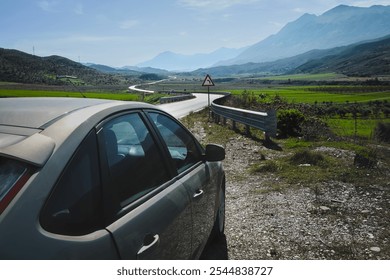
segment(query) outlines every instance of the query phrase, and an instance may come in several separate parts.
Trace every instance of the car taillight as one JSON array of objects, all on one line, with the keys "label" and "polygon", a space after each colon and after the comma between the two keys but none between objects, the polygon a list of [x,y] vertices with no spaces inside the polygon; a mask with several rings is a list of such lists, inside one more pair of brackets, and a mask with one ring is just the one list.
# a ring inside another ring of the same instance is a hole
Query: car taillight
[{"label": "car taillight", "polygon": [[0,158],[0,215],[5,210],[12,200],[22,188],[31,176],[31,173],[28,168],[24,165],[16,161],[8,159]]}]

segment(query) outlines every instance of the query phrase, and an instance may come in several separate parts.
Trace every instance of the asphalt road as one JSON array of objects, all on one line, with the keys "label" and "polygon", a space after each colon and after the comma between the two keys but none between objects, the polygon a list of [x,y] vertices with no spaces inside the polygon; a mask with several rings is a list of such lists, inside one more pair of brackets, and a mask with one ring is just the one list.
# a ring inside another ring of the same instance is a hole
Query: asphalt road
[{"label": "asphalt road", "polygon": [[[192,112],[200,111],[201,110],[208,106],[208,94],[200,93],[195,93],[193,94],[196,98],[188,100],[158,105],[159,108],[169,113],[178,119],[184,117]],[[223,96],[223,95],[214,94],[210,94],[210,102],[211,102],[216,99]]]}]

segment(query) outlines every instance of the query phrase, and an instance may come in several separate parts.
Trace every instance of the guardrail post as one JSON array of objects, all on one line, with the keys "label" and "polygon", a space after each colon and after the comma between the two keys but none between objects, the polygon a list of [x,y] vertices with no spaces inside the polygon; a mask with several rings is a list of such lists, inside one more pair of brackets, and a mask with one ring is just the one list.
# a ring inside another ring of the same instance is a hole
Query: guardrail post
[{"label": "guardrail post", "polygon": [[246,125],[246,133],[249,137],[251,135],[250,128],[250,126],[248,125]]}]

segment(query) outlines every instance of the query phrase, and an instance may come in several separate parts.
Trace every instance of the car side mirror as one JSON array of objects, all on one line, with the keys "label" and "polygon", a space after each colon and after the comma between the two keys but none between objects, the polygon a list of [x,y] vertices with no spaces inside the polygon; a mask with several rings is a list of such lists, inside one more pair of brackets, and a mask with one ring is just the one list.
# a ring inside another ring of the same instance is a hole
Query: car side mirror
[{"label": "car side mirror", "polygon": [[205,160],[211,162],[221,161],[225,159],[225,150],[222,146],[214,144],[208,144],[207,146],[206,144]]}]

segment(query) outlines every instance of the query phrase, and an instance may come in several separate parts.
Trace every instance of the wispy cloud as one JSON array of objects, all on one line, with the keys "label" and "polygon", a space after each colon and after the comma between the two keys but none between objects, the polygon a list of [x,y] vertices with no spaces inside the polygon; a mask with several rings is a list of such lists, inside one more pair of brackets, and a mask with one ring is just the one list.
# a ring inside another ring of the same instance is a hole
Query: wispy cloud
[{"label": "wispy cloud", "polygon": [[59,45],[63,44],[65,46],[71,45],[77,43],[94,43],[113,42],[117,42],[122,41],[127,39],[126,37],[116,36],[101,36],[87,35],[77,34],[79,35],[74,35],[66,37],[56,38],[44,39],[40,40],[41,45]]},{"label": "wispy cloud", "polygon": [[84,9],[82,4],[80,3],[78,3],[74,9],[75,14],[80,15],[84,15]]},{"label": "wispy cloud", "polygon": [[55,1],[41,0],[43,1],[38,1],[37,4],[43,11],[48,12],[54,12],[56,10],[55,8],[59,2]]},{"label": "wispy cloud", "polygon": [[260,1],[258,0],[177,0],[177,2],[181,5],[185,7],[199,9],[220,10],[222,10],[228,8],[232,6],[239,5],[251,4],[252,3]]},{"label": "wispy cloud", "polygon": [[137,20],[125,20],[120,23],[120,28],[123,29],[130,29],[138,25],[139,23],[139,21]]},{"label": "wispy cloud", "polygon": [[350,5],[358,6],[363,7],[369,7],[375,4],[376,5],[382,5],[386,6],[390,5],[389,1],[387,0],[374,1],[376,2],[374,4],[372,0],[364,0],[360,1],[348,1],[351,2]]}]

